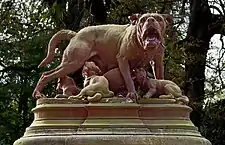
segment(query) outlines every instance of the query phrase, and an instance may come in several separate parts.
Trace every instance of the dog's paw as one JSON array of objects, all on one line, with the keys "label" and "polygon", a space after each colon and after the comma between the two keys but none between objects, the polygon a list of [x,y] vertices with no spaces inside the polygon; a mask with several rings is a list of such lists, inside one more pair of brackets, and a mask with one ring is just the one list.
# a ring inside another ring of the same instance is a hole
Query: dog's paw
[{"label": "dog's paw", "polygon": [[57,98],[68,98],[70,96],[68,95],[58,94],[54,97]]},{"label": "dog's paw", "polygon": [[71,100],[76,99],[81,99],[79,97],[75,96],[70,96],[67,98]]},{"label": "dog's paw", "polygon": [[162,99],[174,99],[174,96],[170,95],[160,95],[159,98]]},{"label": "dog's paw", "polygon": [[143,98],[147,99],[152,97],[154,95],[150,93],[145,93],[147,94],[143,95]]},{"label": "dog's paw", "polygon": [[45,95],[36,90],[35,89],[32,95],[33,98],[38,99],[43,98],[47,98]]},{"label": "dog's paw", "polygon": [[137,92],[136,91],[134,92],[128,92],[127,96],[125,97],[127,98],[131,98],[129,99],[133,100],[133,102],[137,102],[137,101],[139,98],[139,96]]},{"label": "dog's paw", "polygon": [[135,103],[134,100],[133,100],[130,98],[126,98],[124,102],[122,103]]},{"label": "dog's paw", "polygon": [[186,96],[182,96],[178,98],[176,98],[176,102],[179,104],[186,105],[189,103],[189,98]]}]

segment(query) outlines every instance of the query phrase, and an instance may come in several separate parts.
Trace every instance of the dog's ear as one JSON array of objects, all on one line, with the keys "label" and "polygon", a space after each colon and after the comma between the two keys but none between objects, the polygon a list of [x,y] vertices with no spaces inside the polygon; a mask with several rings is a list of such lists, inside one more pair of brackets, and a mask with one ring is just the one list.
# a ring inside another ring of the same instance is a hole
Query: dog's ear
[{"label": "dog's ear", "polygon": [[87,76],[88,68],[87,66],[88,64],[86,61],[85,64],[83,67],[82,71],[82,75],[83,77]]},{"label": "dog's ear", "polygon": [[167,25],[172,25],[173,23],[173,17],[171,15],[167,14],[162,14],[162,15],[165,20]]},{"label": "dog's ear", "polygon": [[162,15],[166,22],[167,29],[168,31],[167,32],[168,36],[171,40],[176,41],[177,37],[176,39],[176,32],[173,26],[174,21],[173,23],[173,17],[171,15],[167,14],[162,14]]},{"label": "dog's ear", "polygon": [[130,16],[128,16],[128,18],[133,25],[136,24],[136,23],[138,19],[139,17],[140,19],[141,14],[135,13],[137,14],[134,14]]}]

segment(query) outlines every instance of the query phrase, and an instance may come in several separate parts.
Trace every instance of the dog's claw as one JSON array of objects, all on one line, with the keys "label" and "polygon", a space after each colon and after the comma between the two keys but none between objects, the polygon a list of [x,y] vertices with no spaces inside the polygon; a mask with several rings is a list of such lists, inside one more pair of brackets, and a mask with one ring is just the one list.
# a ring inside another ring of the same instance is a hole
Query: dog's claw
[{"label": "dog's claw", "polygon": [[33,98],[38,99],[46,97],[38,91],[36,90],[35,89],[32,95]]},{"label": "dog's claw", "polygon": [[37,91],[35,89],[32,94],[32,97],[35,98],[36,98]]},{"label": "dog's claw", "polygon": [[133,102],[137,102],[137,101],[139,97],[139,96],[136,91],[134,92],[128,92],[127,96],[125,97],[128,98],[129,98],[133,100]]}]

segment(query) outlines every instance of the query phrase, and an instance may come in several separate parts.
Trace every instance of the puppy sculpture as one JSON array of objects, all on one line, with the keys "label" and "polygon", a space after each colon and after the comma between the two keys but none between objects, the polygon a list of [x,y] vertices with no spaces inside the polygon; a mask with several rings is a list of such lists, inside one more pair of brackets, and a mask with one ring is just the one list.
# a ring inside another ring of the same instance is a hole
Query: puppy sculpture
[{"label": "puppy sculpture", "polygon": [[138,84],[143,91],[146,92],[148,92],[142,97],[145,98],[150,98],[154,96],[156,96],[160,98],[164,98],[172,99],[174,98],[179,104],[180,102],[183,104],[188,104],[189,100],[188,97],[182,95],[182,91],[181,91],[180,87],[173,82],[169,80],[164,80],[162,79],[160,80],[148,78],[147,75],[146,71],[143,69],[136,69],[135,71],[136,79],[135,79]]},{"label": "puppy sculpture", "polygon": [[62,95],[57,95],[58,97],[56,98],[61,97],[68,97],[72,95],[77,95],[80,91],[79,87],[78,89],[73,79],[67,76],[65,76],[60,78],[59,77],[57,86],[56,90],[59,92],[62,92]]},{"label": "puppy sculpture", "polygon": [[143,65],[149,63],[152,59],[155,63],[155,70],[157,79],[163,79],[164,75],[163,63],[164,51],[163,45],[164,41],[163,37],[169,16],[155,13],[147,13],[142,15],[136,14],[129,17],[133,24],[123,25],[116,25],[112,24],[106,25],[91,26],[81,29],[78,33],[68,30],[62,30],[54,35],[49,43],[47,56],[41,63],[39,67],[43,66],[51,62],[54,57],[54,53],[57,45],[60,41],[66,39],[71,41],[64,51],[61,64],[53,70],[43,73],[37,84],[32,96],[38,98],[40,93],[43,89],[45,84],[52,80],[75,72],[82,67],[87,60],[96,55],[98,55],[102,61],[108,66],[108,70],[117,67],[119,68],[122,76],[125,83],[126,88],[128,92],[127,97],[136,99],[137,93],[131,75],[130,70],[135,67]]},{"label": "puppy sculpture", "polygon": [[85,78],[84,85],[84,87],[78,95],[74,96],[70,96],[69,99],[86,99],[90,102],[94,102],[98,101],[102,98],[114,97],[114,93],[113,92],[109,90],[109,84],[107,79],[103,76],[99,76],[97,75],[101,72],[97,66],[92,62],[86,62],[84,67],[82,73]]}]

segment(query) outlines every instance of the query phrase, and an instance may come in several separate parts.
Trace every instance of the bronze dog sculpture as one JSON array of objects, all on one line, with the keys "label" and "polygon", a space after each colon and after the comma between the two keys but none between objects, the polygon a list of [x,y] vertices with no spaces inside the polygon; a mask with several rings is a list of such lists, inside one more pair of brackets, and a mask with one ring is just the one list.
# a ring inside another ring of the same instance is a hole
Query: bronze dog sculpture
[{"label": "bronze dog sculpture", "polygon": [[164,15],[153,13],[147,13],[142,15],[137,15],[130,16],[130,20],[134,23],[127,25],[108,25],[90,26],[82,29],[77,33],[68,30],[64,30],[60,31],[54,35],[49,43],[47,56],[41,63],[39,67],[43,66],[51,62],[54,57],[54,51],[56,47],[60,40],[67,39],[71,39],[69,44],[64,51],[61,64],[54,69],[43,73],[37,84],[32,96],[37,98],[44,87],[45,84],[52,80],[69,74],[75,72],[82,67],[87,60],[96,55],[98,55],[102,61],[106,63],[108,67],[108,70],[117,67],[119,68],[125,83],[128,92],[127,97],[135,99],[137,95],[132,78],[131,77],[130,70],[134,67],[146,64],[150,62],[148,61],[154,60],[155,64],[156,79],[163,79],[164,75],[163,65],[164,49],[163,47],[164,39],[163,37],[167,23],[166,19],[169,15]]}]

